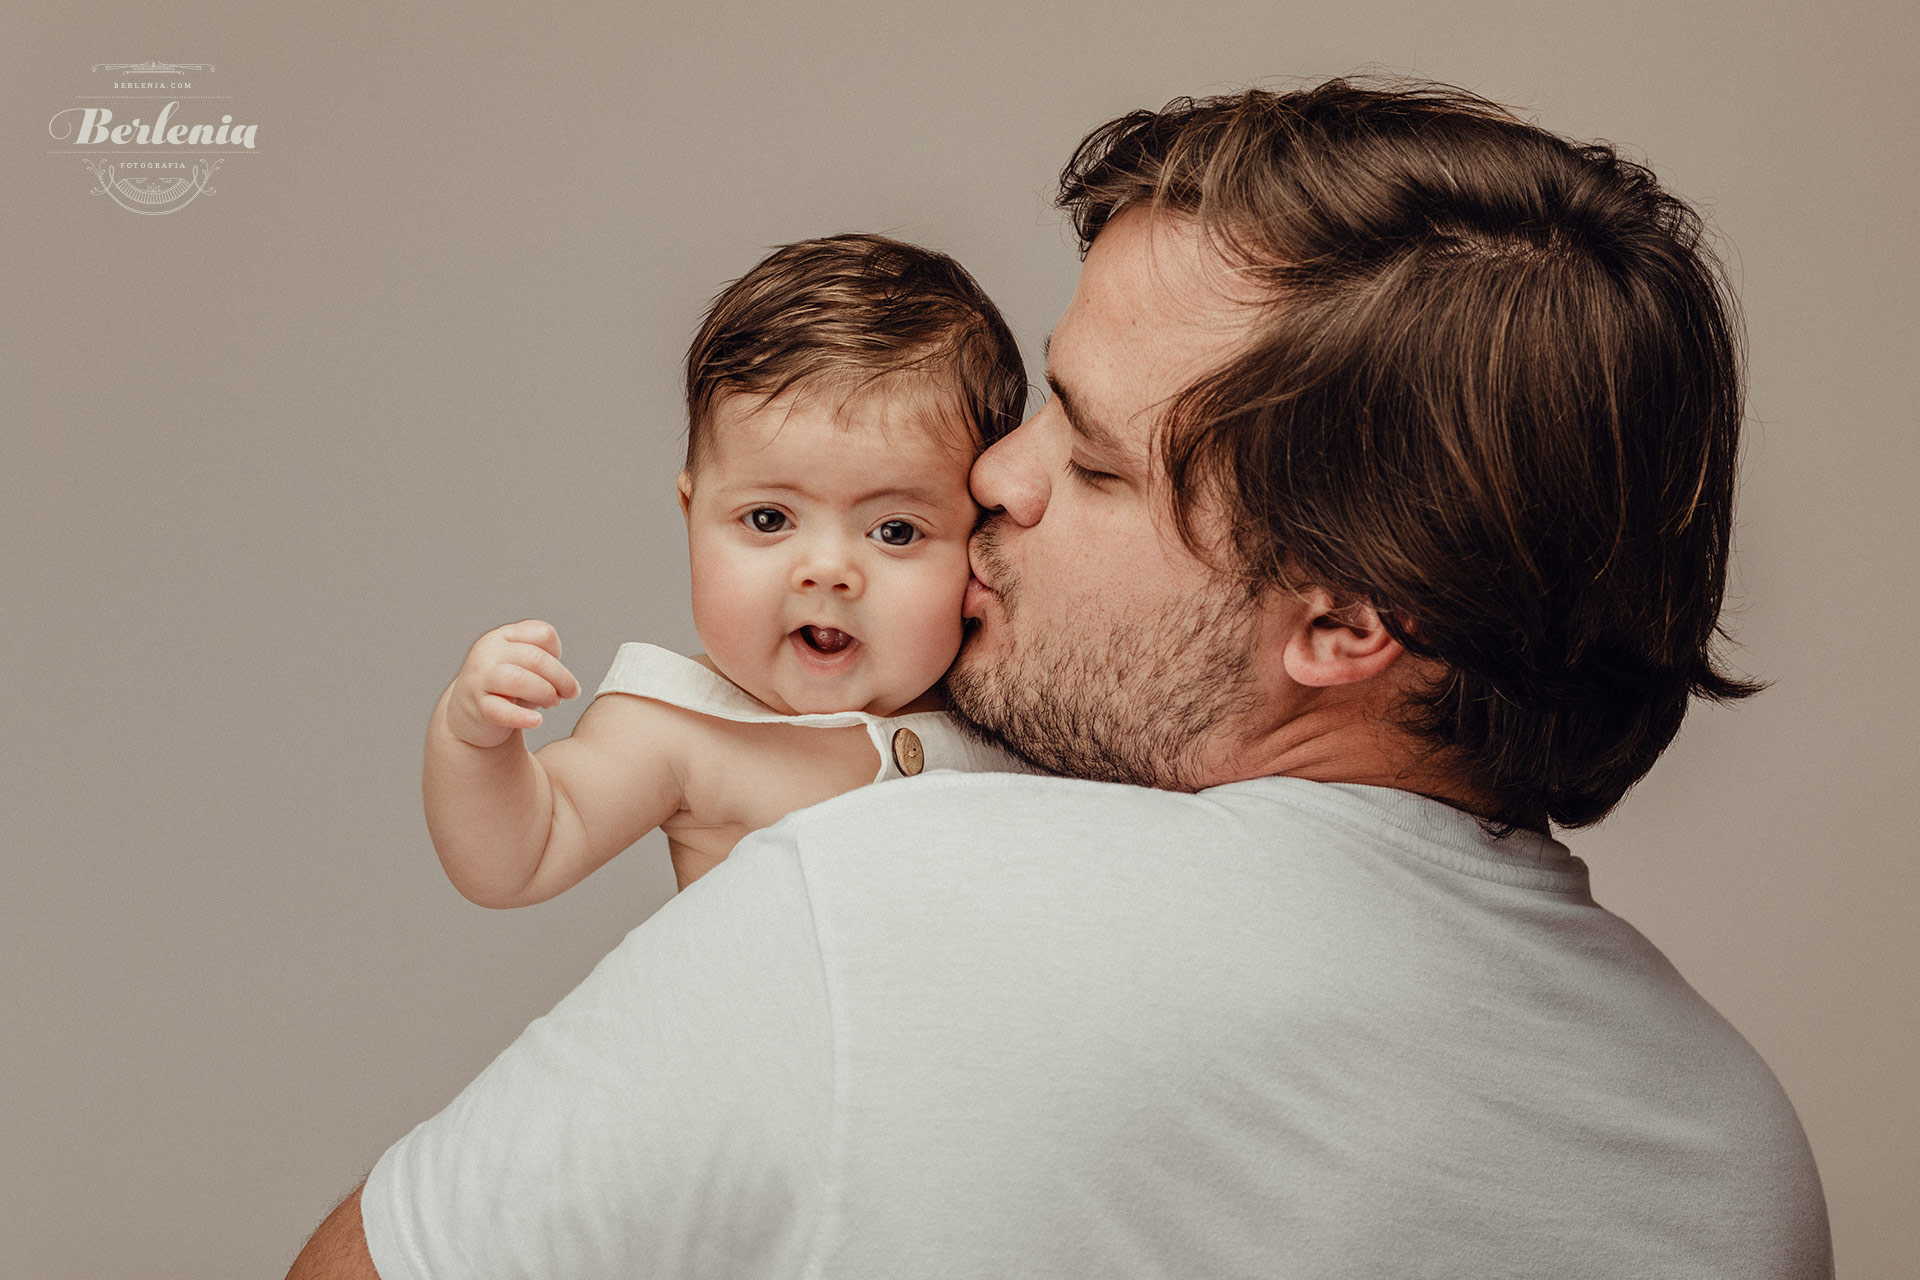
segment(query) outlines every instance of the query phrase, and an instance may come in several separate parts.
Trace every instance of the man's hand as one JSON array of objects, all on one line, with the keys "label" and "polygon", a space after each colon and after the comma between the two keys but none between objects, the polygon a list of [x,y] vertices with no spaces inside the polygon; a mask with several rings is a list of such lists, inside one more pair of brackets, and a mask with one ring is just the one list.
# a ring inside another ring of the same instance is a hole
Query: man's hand
[{"label": "man's hand", "polygon": [[543,721],[539,710],[579,695],[582,687],[560,661],[561,645],[555,627],[543,621],[528,619],[488,631],[474,643],[447,693],[446,724],[456,738],[478,748],[489,749],[502,745],[514,731],[535,728]]},{"label": "man's hand", "polygon": [[286,1280],[380,1280],[367,1247],[360,1207],[361,1188],[356,1188],[317,1228],[290,1269]]}]

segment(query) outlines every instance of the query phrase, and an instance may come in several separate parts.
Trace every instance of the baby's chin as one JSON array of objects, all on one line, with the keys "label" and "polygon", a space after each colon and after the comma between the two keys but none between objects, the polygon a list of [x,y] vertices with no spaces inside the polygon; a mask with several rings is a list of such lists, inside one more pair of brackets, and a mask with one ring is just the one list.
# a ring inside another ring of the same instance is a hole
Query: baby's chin
[{"label": "baby's chin", "polygon": [[782,715],[832,714],[854,712],[890,715],[894,706],[911,702],[912,698],[894,699],[860,681],[826,683],[780,678],[779,674],[762,668],[750,671],[742,664],[730,661],[709,651],[707,660],[719,674],[768,709]]},{"label": "baby's chin", "polygon": [[848,669],[831,674],[809,669],[789,651],[790,637],[772,655],[728,651],[728,646],[707,645],[706,662],[722,676],[770,710],[783,715],[863,713],[884,716],[945,708],[940,685],[947,665],[934,666],[937,654],[919,653],[910,671],[879,671],[872,651],[863,651]]},{"label": "baby's chin", "polygon": [[803,715],[860,712],[883,716],[891,715],[915,701],[919,694],[904,696],[891,691],[854,688],[840,691],[794,688],[772,691],[778,701],[756,694],[762,702],[787,714]]},{"label": "baby's chin", "polygon": [[882,716],[898,714],[906,710],[938,709],[942,704],[936,691],[941,672],[911,690],[900,683],[877,684],[855,678],[844,682],[801,679],[783,680],[777,676],[765,682],[763,689],[743,686],[764,704],[783,713],[796,715],[859,712]]}]

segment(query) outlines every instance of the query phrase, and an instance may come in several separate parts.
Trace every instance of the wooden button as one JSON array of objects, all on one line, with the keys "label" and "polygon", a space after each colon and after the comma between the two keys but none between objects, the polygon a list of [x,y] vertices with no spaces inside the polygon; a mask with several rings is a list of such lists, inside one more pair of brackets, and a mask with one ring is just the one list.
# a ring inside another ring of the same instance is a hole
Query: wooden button
[{"label": "wooden button", "polygon": [[918,736],[909,728],[900,728],[892,737],[892,749],[895,761],[903,776],[914,776],[922,772],[925,763],[923,748]]}]

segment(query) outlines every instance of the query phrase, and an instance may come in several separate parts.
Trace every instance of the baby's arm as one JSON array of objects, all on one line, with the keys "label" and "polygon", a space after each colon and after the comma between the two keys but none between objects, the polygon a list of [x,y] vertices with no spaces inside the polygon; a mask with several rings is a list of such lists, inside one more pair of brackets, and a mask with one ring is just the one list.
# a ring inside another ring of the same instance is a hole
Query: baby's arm
[{"label": "baby's arm", "polygon": [[547,623],[527,620],[482,635],[434,709],[427,738],[422,786],[429,831],[447,876],[465,897],[483,906],[504,908],[541,902],[572,886],[679,810],[683,794],[676,727],[663,708],[632,698],[603,698],[588,708],[570,738],[548,744],[536,756],[526,750],[521,731],[540,723],[537,710],[579,694],[580,686],[560,662],[559,637]]}]

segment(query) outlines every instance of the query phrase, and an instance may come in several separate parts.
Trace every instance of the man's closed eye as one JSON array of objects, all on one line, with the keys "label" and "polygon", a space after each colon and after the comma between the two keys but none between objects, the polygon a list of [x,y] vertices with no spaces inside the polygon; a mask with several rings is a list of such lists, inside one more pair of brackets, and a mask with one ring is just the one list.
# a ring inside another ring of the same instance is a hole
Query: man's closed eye
[{"label": "man's closed eye", "polygon": [[1079,481],[1097,487],[1107,482],[1118,480],[1118,476],[1108,472],[1099,471],[1085,466],[1070,456],[1067,461],[1067,470]]}]

